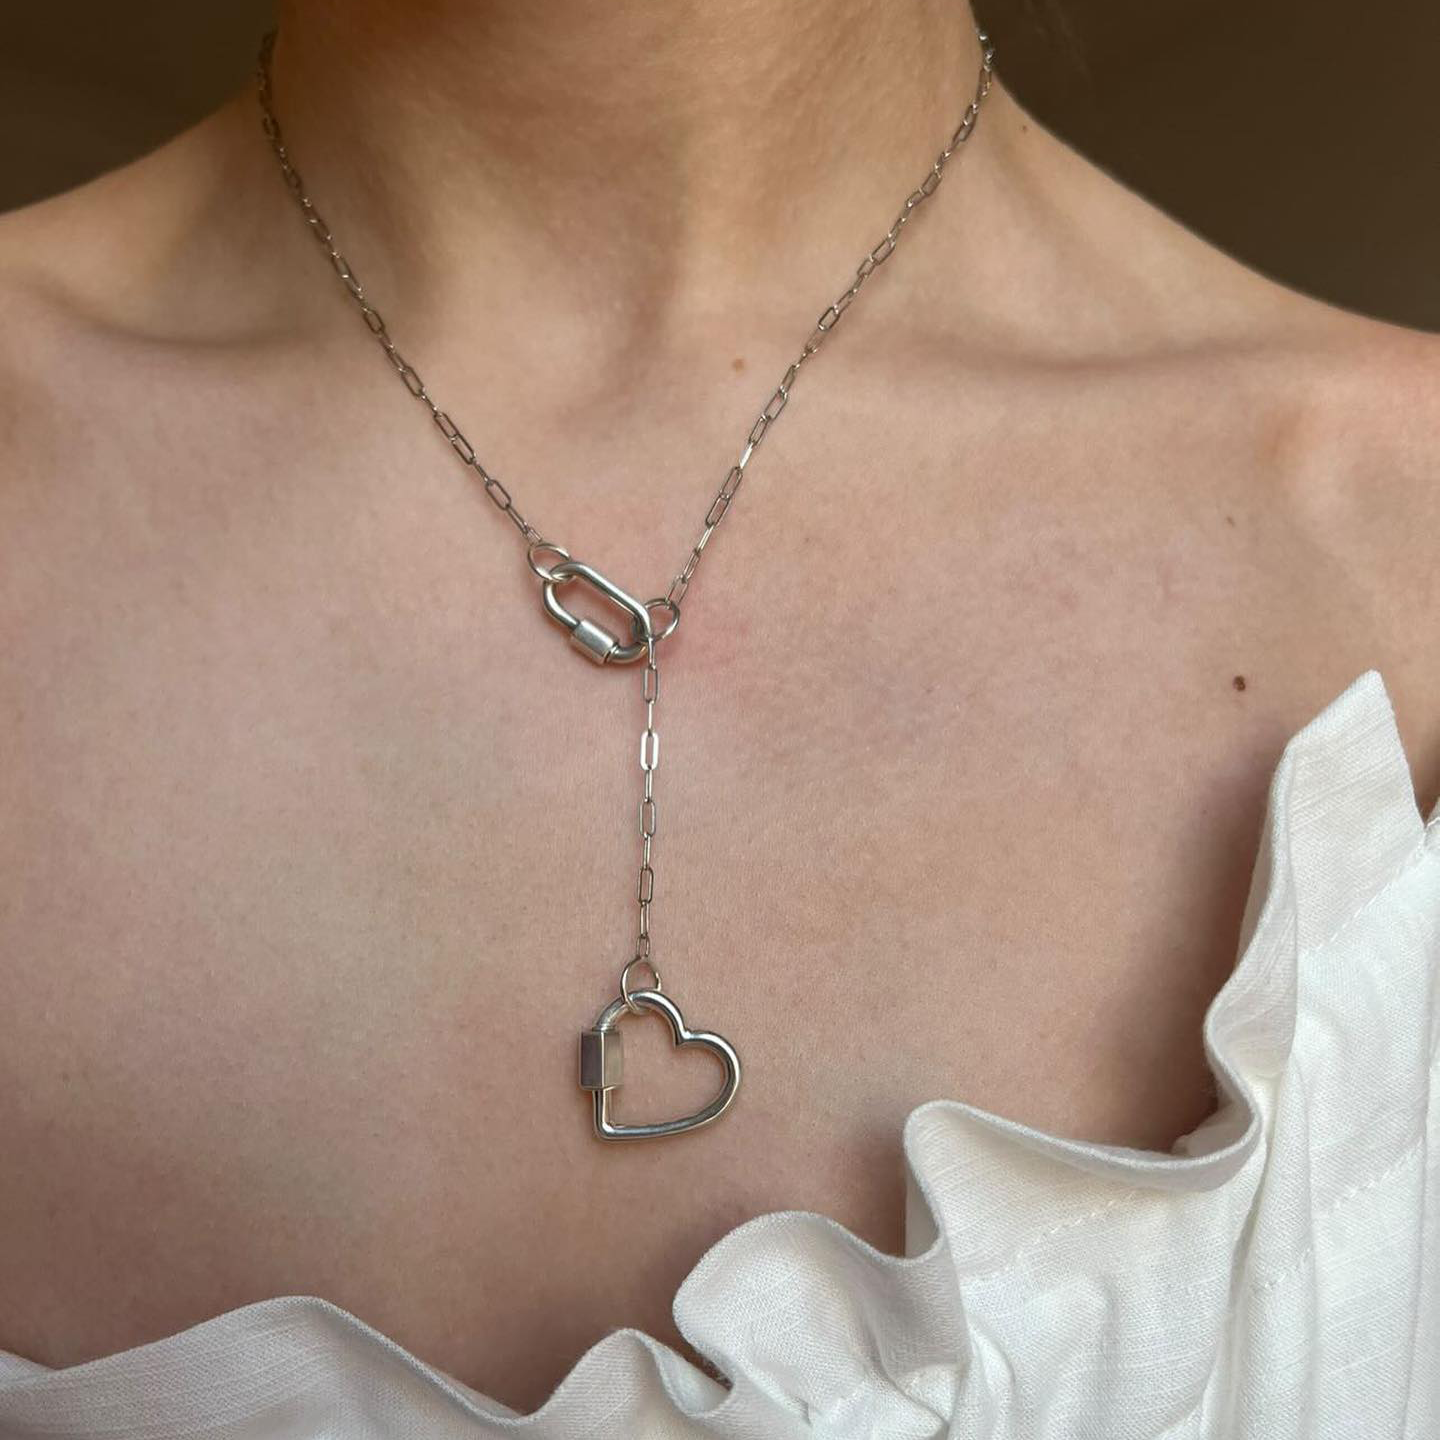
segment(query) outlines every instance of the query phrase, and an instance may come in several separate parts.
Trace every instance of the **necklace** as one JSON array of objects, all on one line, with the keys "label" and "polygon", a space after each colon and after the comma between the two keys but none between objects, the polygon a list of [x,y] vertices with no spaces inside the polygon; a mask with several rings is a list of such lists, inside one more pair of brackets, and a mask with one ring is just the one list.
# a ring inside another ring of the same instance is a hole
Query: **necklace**
[{"label": "necklace", "polygon": [[[436,404],[414,367],[404,358],[308,194],[285,145],[273,105],[269,70],[276,32],[264,37],[255,76],[263,127],[288,188],[330,264],[409,393],[422,402],[457,456],[481,480],[485,493],[525,540],[527,564],[539,581],[544,614],[567,633],[572,644],[596,665],[640,664],[645,721],[640,744],[642,791],[638,809],[640,860],[636,897],[638,916],[634,953],[621,969],[618,994],[580,1036],[579,1085],[592,1096],[594,1134],[602,1140],[632,1140],[677,1135],[709,1124],[727,1111],[739,1089],[741,1070],[738,1052],[721,1034],[688,1028],[681,1009],[666,990],[651,954],[650,913],[656,884],[651,852],[658,818],[653,786],[660,753],[655,713],[659,692],[659,643],[676,630],[681,606],[710,539],[728,512],[754,453],[785,407],[803,366],[815,355],[870,276],[894,252],[903,228],[938,187],[948,162],[972,134],[993,73],[994,49],[985,31],[977,28],[982,57],[975,90],[959,125],[880,242],[863,257],[849,286],[822,312],[808,339],[751,427],[739,455],[706,512],[700,534],[664,596],[643,602],[545,536],[519,512],[509,490],[483,466],[475,449],[449,415]],[[719,1061],[724,1079],[710,1103],[687,1116],[645,1123],[622,1123],[612,1115],[612,1097],[623,1079],[622,1018],[650,1013],[668,1023],[675,1046],[698,1046]],[[594,621],[574,615],[560,598],[561,588],[581,584],[619,611],[628,625],[629,635],[617,636]]]}]

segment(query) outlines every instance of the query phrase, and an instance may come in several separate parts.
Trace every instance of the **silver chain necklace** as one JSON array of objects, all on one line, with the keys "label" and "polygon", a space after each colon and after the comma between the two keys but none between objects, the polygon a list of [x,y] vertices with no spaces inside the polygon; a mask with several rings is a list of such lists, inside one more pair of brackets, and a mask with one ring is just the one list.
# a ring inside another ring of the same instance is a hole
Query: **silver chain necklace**
[{"label": "silver chain necklace", "polygon": [[[263,40],[255,77],[262,124],[288,188],[328,260],[406,388],[425,405],[433,421],[463,463],[479,476],[487,496],[518,530],[526,545],[527,564],[540,582],[543,611],[568,634],[572,644],[597,665],[643,663],[641,687],[646,719],[639,746],[643,785],[639,807],[640,861],[637,889],[638,921],[634,953],[620,971],[619,995],[603,1009],[593,1026],[580,1034],[579,1084],[592,1095],[594,1133],[602,1140],[632,1140],[680,1134],[713,1122],[731,1106],[740,1085],[741,1069],[737,1050],[718,1033],[688,1029],[681,1009],[666,991],[651,955],[650,916],[656,878],[650,855],[658,817],[653,787],[659,756],[659,735],[655,725],[660,642],[674,632],[680,620],[680,608],[709,541],[731,506],[752,456],[785,407],[802,368],[815,355],[870,276],[894,252],[902,230],[938,186],[949,161],[973,133],[981,106],[990,89],[995,51],[986,33],[977,27],[982,59],[974,93],[957,128],[880,242],[861,261],[850,284],[825,310],[749,431],[741,451],[707,510],[699,537],[663,597],[642,602],[558,544],[548,540],[517,510],[509,489],[488,472],[463,432],[432,398],[415,368],[403,357],[307,192],[285,144],[273,106],[270,71],[275,31]],[[646,1123],[622,1123],[611,1115],[612,1096],[622,1081],[622,1017],[650,1013],[667,1020],[676,1046],[698,1046],[719,1060],[724,1079],[714,1099],[698,1110],[682,1117]],[[582,584],[619,610],[629,622],[629,638],[619,638],[594,621],[573,615],[560,598],[561,587]]]}]

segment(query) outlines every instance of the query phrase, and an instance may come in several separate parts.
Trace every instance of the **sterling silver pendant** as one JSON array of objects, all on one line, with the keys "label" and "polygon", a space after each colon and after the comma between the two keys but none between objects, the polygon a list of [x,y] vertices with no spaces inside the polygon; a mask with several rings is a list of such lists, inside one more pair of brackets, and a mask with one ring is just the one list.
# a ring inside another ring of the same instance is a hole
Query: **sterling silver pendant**
[{"label": "sterling silver pendant", "polygon": [[[718,1119],[732,1103],[741,1080],[739,1055],[726,1039],[712,1032],[689,1030],[678,1005],[658,989],[640,989],[620,995],[605,1008],[592,1028],[580,1034],[580,1087],[593,1093],[594,1130],[597,1138],[614,1141],[659,1138],[695,1130]],[[675,1047],[697,1046],[715,1056],[724,1070],[721,1088],[709,1103],[687,1116],[645,1123],[619,1123],[611,1118],[611,1097],[623,1080],[623,1037],[617,1025],[626,1012],[641,1013],[648,1010],[669,1022]]]},{"label": "sterling silver pendant", "polygon": [[[594,1133],[600,1140],[615,1141],[659,1138],[693,1131],[718,1119],[731,1105],[740,1084],[740,1058],[731,1043],[714,1032],[689,1030],[679,1006],[663,992],[663,981],[650,955],[650,912],[655,886],[650,852],[658,818],[653,786],[660,753],[654,713],[659,692],[658,645],[679,624],[679,604],[670,598],[640,601],[590,565],[574,560],[562,546],[537,540],[529,549],[529,566],[542,583],[544,611],[569,637],[572,644],[596,666],[623,665],[643,661],[641,686],[646,718],[639,751],[644,783],[638,811],[641,852],[637,890],[638,922],[635,953],[621,972],[620,994],[580,1036],[579,1085],[592,1094]],[[676,1048],[696,1046],[717,1058],[723,1071],[721,1087],[710,1102],[689,1115],[645,1123],[620,1123],[611,1116],[612,1095],[623,1079],[623,1047],[618,1022],[628,1014],[640,1016],[648,1012],[668,1021]],[[574,615],[559,598],[559,587],[580,583],[618,609],[629,622],[630,636],[626,641],[590,619]],[[632,987],[631,974],[641,967],[649,972],[650,982],[645,988]],[[655,623],[655,611],[669,612],[662,626]],[[541,559],[542,554],[558,558],[547,566]]]}]

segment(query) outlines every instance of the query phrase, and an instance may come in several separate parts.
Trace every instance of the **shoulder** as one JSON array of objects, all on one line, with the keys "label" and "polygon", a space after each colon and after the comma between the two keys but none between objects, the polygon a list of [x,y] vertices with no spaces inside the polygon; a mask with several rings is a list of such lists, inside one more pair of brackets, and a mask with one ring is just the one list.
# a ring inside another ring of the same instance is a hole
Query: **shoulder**
[{"label": "shoulder", "polygon": [[[1157,213],[1153,223],[1170,258],[1169,278],[1189,296],[1181,308],[1195,338],[1180,348],[1179,373],[1193,379],[1195,392],[1187,407],[1191,435],[1198,444],[1204,428],[1242,434],[1254,467],[1245,467],[1269,523],[1253,558],[1273,574],[1295,576],[1308,628],[1336,636],[1335,664],[1353,673],[1372,666],[1382,672],[1408,759],[1419,805],[1432,806],[1440,779],[1440,674],[1430,658],[1440,640],[1440,571],[1433,538],[1440,533],[1440,335],[1371,317],[1302,293],[1247,266]],[[1275,627],[1276,642],[1305,647],[1308,638]]]},{"label": "shoulder", "polygon": [[266,372],[266,360],[290,343],[305,317],[305,307],[274,278],[281,267],[257,261],[270,248],[305,242],[292,226],[273,226],[275,187],[250,114],[239,98],[147,156],[64,194],[0,216],[0,530],[0,569],[13,552],[33,553],[33,539],[59,553],[53,527],[82,523],[82,511],[163,473],[163,462],[181,441],[216,440],[216,401],[241,392],[236,379]]},{"label": "shoulder", "polygon": [[1384,675],[1424,787],[1432,789],[1440,752],[1440,673],[1427,659],[1440,639],[1440,574],[1432,539],[1440,530],[1440,335],[1365,315],[1299,291],[1213,246],[1158,210],[1148,207],[1156,314],[1173,316],[1177,339],[1170,364],[1192,391],[1185,405],[1188,442],[1205,451],[1205,431],[1239,436],[1248,474],[1272,523],[1264,552],[1276,569],[1303,575],[1317,627],[1343,612],[1354,646],[1351,668],[1374,664]]},{"label": "shoulder", "polygon": [[260,247],[246,234],[255,212],[227,202],[233,193],[252,189],[234,173],[254,147],[231,142],[235,118],[221,113],[131,165],[52,199],[0,217],[0,563],[0,696],[24,695],[63,657],[137,613],[153,614],[183,555],[200,553],[226,519],[225,501],[252,493],[220,478],[252,472],[250,435],[261,432],[283,384],[273,360],[291,344],[296,309],[273,289],[270,266],[246,262]]},{"label": "shoulder", "polygon": [[1307,294],[1229,254],[1045,130],[1006,97],[1014,116],[997,162],[1019,175],[1018,190],[1003,218],[1035,315],[1027,335],[1059,337],[1047,361],[1085,375],[1108,374],[1119,387],[1173,377],[1175,394],[1219,431],[1237,421],[1253,421],[1253,434],[1274,449],[1274,472],[1332,489],[1383,482],[1389,494],[1433,510],[1437,489],[1432,482],[1440,455],[1440,335],[1377,319]]},{"label": "shoulder", "polygon": [[9,322],[0,329],[0,370],[7,380],[41,386],[54,406],[92,381],[86,404],[105,404],[109,380],[122,381],[133,361],[249,342],[282,329],[293,307],[293,294],[281,294],[271,278],[274,267],[253,263],[262,245],[293,243],[293,226],[274,240],[269,225],[274,213],[255,197],[273,202],[273,180],[243,96],[238,97],[152,153],[63,194],[0,216],[0,307]]},{"label": "shoulder", "polygon": [[[1264,568],[1273,586],[1296,584],[1299,624],[1331,627],[1348,637],[1340,668],[1380,667],[1392,692],[1402,729],[1430,780],[1440,772],[1440,673],[1429,659],[1440,636],[1440,572],[1432,539],[1440,530],[1440,335],[1374,318],[1300,291],[1219,248],[1021,113],[1000,144],[996,166],[1016,181],[990,225],[1005,236],[1004,259],[995,263],[993,291],[1009,281],[1027,322],[1010,337],[996,324],[991,352],[1006,356],[1043,402],[1027,411],[1043,427],[1075,432],[1069,443],[1102,449],[1105,464],[1133,478],[1132,500],[1166,509],[1182,542],[1186,518],[1206,513],[1207,499],[1223,494],[1240,523],[1232,544],[1246,566]],[[1276,613],[1271,630],[1280,646],[1296,641]]]},{"label": "shoulder", "polygon": [[213,199],[217,182],[208,163],[216,154],[217,123],[214,117],[151,154],[75,189],[0,216],[0,312],[8,318],[0,331],[0,419],[9,475],[24,469],[50,432],[72,426],[80,414],[102,415],[112,394],[151,343],[166,338],[184,318],[187,308],[174,300],[176,287],[192,264],[198,217]]}]

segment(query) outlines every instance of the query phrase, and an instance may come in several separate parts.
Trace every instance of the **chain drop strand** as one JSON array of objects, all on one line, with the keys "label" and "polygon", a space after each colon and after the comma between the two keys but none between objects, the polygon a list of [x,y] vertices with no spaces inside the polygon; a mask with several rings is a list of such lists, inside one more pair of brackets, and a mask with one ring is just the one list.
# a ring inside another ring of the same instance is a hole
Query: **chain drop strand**
[{"label": "chain drop strand", "polygon": [[[641,859],[637,889],[638,927],[634,962],[647,965],[653,977],[654,988],[663,989],[663,983],[651,957],[649,914],[654,892],[654,871],[651,864],[651,847],[656,828],[657,812],[653,791],[654,773],[659,763],[659,733],[655,726],[655,709],[659,693],[658,640],[652,638],[647,647],[642,677],[642,696],[645,706],[645,728],[641,735],[640,763],[643,774],[643,790],[639,810],[639,828],[641,840]],[[622,977],[622,993],[632,1011],[636,1009],[629,996],[628,974]]]},{"label": "chain drop strand", "polygon": [[[819,316],[812,331],[749,430],[741,450],[705,513],[701,531],[663,598],[649,603],[651,608],[667,607],[672,617],[663,633],[668,635],[678,621],[680,607],[711,538],[729,510],[755,452],[789,401],[791,390],[803,367],[820,349],[871,275],[894,253],[903,229],[938,187],[950,160],[974,132],[980,109],[991,88],[995,51],[986,31],[976,27],[982,55],[975,89],[959,124],[919,185],[909,194],[885,235],[861,260],[849,285]],[[275,35],[273,30],[262,41],[256,72],[256,85],[263,130],[275,155],[287,187],[335,273],[358,308],[368,328],[408,391],[425,405],[433,422],[463,463],[478,475],[488,498],[509,519],[527,543],[527,561],[538,578],[548,579],[547,568],[534,557],[546,551],[568,558],[568,551],[548,541],[519,511],[508,488],[485,468],[476,450],[447,412],[438,407],[416,369],[405,359],[309,195],[287,149],[273,105],[270,72]],[[642,694],[646,715],[640,749],[643,789],[639,810],[641,857],[637,887],[638,925],[634,956],[622,971],[621,995],[632,1012],[640,1013],[630,996],[630,972],[641,964],[650,970],[655,991],[663,984],[651,956],[650,915],[656,878],[650,855],[658,819],[653,787],[659,756],[659,734],[654,722],[659,686],[658,633],[647,640],[642,671]]]}]

